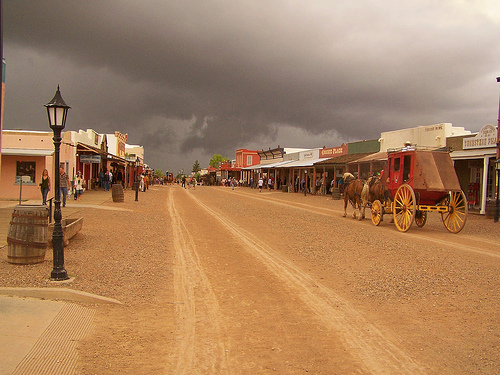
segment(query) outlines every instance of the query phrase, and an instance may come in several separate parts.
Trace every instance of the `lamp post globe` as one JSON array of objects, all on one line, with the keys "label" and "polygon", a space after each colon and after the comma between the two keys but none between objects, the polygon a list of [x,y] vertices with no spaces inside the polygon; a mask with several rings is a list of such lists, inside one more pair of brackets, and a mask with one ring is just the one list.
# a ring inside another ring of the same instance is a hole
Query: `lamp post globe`
[{"label": "lamp post globe", "polygon": [[56,93],[50,102],[44,105],[47,109],[48,118],[50,127],[53,131],[54,135],[53,139],[55,152],[54,155],[54,183],[55,189],[54,212],[54,228],[52,237],[53,245],[53,269],[51,273],[51,279],[58,281],[65,280],[69,278],[64,266],[64,255],[63,232],[61,224],[62,215],[61,210],[60,181],[59,165],[60,163],[60,155],[61,133],[65,126],[68,111],[71,107],[66,104],[62,98],[58,85]]}]

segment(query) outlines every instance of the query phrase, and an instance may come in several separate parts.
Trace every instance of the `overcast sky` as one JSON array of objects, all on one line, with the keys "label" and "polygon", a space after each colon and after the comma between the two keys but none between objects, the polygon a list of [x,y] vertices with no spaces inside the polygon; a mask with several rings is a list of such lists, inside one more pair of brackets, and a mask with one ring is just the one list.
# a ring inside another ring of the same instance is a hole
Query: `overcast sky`
[{"label": "overcast sky", "polygon": [[287,0],[60,0],[3,0],[4,57],[7,63],[4,129],[49,130],[44,105],[51,99],[59,83],[64,100],[71,106],[67,124],[67,130],[92,129],[100,133],[119,131],[128,134],[128,143],[144,145],[146,162],[154,168],[173,171],[183,168],[188,172],[197,159],[204,168],[214,153],[233,159],[237,148],[264,149],[276,147],[333,147],[349,141],[378,138],[383,131],[447,122],[476,132],[487,123],[497,125],[500,84],[495,81],[500,74],[500,2],[496,0],[387,0],[383,1]]}]

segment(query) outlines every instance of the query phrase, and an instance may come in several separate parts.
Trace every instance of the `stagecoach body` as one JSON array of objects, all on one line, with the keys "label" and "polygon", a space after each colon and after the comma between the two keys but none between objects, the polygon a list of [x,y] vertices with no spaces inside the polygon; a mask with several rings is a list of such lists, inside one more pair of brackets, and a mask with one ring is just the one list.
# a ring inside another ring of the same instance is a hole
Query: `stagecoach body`
[{"label": "stagecoach body", "polygon": [[444,225],[450,232],[457,233],[463,229],[467,215],[467,202],[464,194],[461,189],[453,164],[448,152],[444,151],[418,149],[411,147],[406,147],[400,150],[388,150],[388,164],[381,177],[381,183],[387,188],[390,200],[382,202],[378,200],[372,203],[372,222],[378,226],[384,213],[392,213],[395,224],[399,230],[404,232],[408,230],[414,222],[420,227],[424,226],[427,218],[427,212],[434,211],[441,213]]}]

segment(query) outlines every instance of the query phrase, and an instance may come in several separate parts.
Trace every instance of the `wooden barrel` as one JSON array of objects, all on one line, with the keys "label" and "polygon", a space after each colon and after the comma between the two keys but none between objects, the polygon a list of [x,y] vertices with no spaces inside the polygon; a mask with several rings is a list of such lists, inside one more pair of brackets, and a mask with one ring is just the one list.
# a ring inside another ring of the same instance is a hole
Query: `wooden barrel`
[{"label": "wooden barrel", "polygon": [[496,200],[488,200],[486,204],[486,218],[490,219],[494,219],[495,209],[496,211]]},{"label": "wooden barrel", "polygon": [[331,188],[332,194],[332,199],[336,200],[340,200],[341,198],[340,189],[338,188],[333,187]]},{"label": "wooden barrel", "polygon": [[124,202],[124,195],[123,186],[120,184],[116,184],[112,185],[112,194],[113,202]]},{"label": "wooden barrel", "polygon": [[15,264],[34,264],[44,262],[48,241],[48,209],[46,205],[17,205],[14,210],[10,224],[7,238],[8,248],[8,262]]}]

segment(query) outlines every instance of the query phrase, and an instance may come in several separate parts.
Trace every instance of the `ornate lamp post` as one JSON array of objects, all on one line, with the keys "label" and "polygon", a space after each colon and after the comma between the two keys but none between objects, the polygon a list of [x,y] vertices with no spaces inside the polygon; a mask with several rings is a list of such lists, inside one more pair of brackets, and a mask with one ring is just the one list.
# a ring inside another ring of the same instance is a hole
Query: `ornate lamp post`
[{"label": "ornate lamp post", "polygon": [[136,174],[137,172],[135,186],[136,187],[135,192],[135,201],[138,201],[138,199],[139,183],[140,179],[138,171],[139,171],[140,161],[139,157],[137,157],[135,162]]},{"label": "ornate lamp post", "polygon": [[65,103],[61,96],[58,85],[56,93],[50,102],[45,105],[47,109],[49,124],[54,134],[53,138],[55,151],[54,164],[55,175],[54,182],[55,187],[54,229],[52,238],[53,244],[53,269],[51,273],[51,279],[58,281],[65,280],[69,278],[64,266],[64,254],[63,233],[61,223],[62,215],[61,211],[60,182],[59,164],[60,160],[59,156],[61,140],[61,133],[65,126],[69,106]]},{"label": "ornate lamp post", "polygon": [[[497,157],[495,165],[496,167],[496,180],[497,184],[496,201],[494,217],[494,222],[498,222],[499,218],[499,199],[500,188],[499,184],[500,184],[499,172],[500,164],[500,98],[499,100],[499,109],[497,123],[497,148],[496,157]],[[500,82],[500,77],[496,77],[497,82]]]}]

